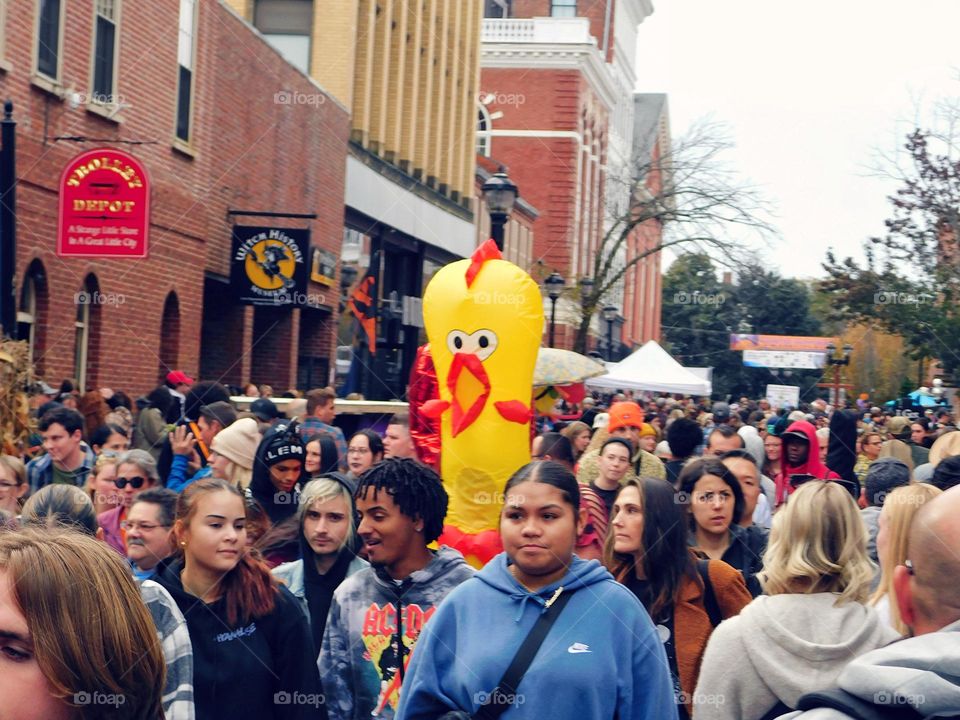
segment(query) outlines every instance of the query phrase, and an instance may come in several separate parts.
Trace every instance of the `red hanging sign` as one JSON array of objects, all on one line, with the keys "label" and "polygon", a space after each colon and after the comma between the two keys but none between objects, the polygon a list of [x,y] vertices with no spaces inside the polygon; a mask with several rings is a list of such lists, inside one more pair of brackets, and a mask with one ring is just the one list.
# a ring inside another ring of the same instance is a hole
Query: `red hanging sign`
[{"label": "red hanging sign", "polygon": [[149,206],[150,185],[145,169],[137,159],[122,151],[111,148],[102,148],[85,152],[75,158],[65,167],[60,179],[57,254],[63,257],[145,258],[148,252]]}]

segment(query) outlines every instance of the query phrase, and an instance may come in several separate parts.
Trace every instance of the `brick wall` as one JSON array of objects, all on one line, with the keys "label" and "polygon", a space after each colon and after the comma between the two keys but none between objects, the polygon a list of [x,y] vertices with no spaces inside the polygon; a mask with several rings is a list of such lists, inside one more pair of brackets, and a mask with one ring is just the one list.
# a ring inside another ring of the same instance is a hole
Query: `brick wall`
[{"label": "brick wall", "polygon": [[[179,367],[191,375],[201,370],[201,351],[209,356],[203,367],[233,382],[252,372],[249,349],[256,339],[244,321],[247,311],[234,305],[225,286],[215,284],[204,299],[204,272],[227,275],[230,237],[227,209],[316,213],[311,242],[340,254],[343,220],[343,189],[349,118],[345,109],[287,63],[238,18],[217,2],[200,3],[194,78],[191,146],[188,153],[174,147],[177,72],[178,2],[123,2],[119,31],[118,96],[124,106],[114,123],[31,83],[35,2],[8,2],[4,55],[11,68],[0,72],[0,90],[14,102],[18,129],[17,284],[33,261],[42,263],[45,280],[41,287],[36,365],[50,383],[74,374],[76,299],[88,276],[94,276],[104,302],[91,310],[99,325],[90,342],[89,385],[110,385],[136,395],[155,385],[160,364],[163,306],[170,292],[176,295],[180,327],[176,354]],[[145,166],[152,183],[149,257],[143,260],[61,259],[55,255],[58,185],[61,170],[74,155],[104,145],[133,153]],[[60,85],[82,95],[89,95],[93,17],[88,4],[66,4]],[[283,370],[270,361],[256,374],[263,382],[290,383],[298,337],[287,333]]]},{"label": "brick wall", "polygon": [[[584,134],[583,117],[589,118],[594,125],[605,129],[607,117],[601,102],[594,96],[585,78],[575,70],[562,70],[483,68],[481,80],[481,94],[493,95],[495,99],[487,107],[491,113],[502,112],[502,117],[493,122],[493,130],[540,131],[539,137],[495,137],[492,141],[492,156],[507,165],[510,176],[520,189],[521,195],[539,211],[540,216],[534,224],[535,238],[533,259],[565,274],[571,271],[577,235],[576,206],[585,203],[589,195],[599,192],[600,177],[589,185],[577,186],[579,142],[573,137],[549,137],[550,132],[561,131]],[[590,231],[578,233],[582,239],[596,241],[599,225],[595,218]]]}]

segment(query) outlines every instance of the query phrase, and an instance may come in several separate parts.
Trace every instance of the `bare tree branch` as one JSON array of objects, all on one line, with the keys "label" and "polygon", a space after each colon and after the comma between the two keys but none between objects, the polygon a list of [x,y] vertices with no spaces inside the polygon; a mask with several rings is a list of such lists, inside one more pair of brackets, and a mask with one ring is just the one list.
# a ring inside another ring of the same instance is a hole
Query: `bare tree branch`
[{"label": "bare tree branch", "polygon": [[[671,248],[707,253],[724,265],[737,264],[748,260],[743,241],[731,239],[731,232],[750,233],[764,243],[778,234],[770,221],[771,207],[758,188],[740,178],[737,172],[724,161],[724,155],[734,147],[725,127],[709,119],[703,119],[693,124],[685,135],[674,140],[670,148],[660,148],[661,154],[639,160],[630,169],[627,177],[608,177],[607,185],[626,192],[630,200],[629,207],[619,214],[608,208],[607,225],[592,261],[593,291],[581,300],[582,311],[575,341],[575,350],[586,352],[591,318],[621,280],[629,276],[630,270],[645,258]],[[658,231],[659,240],[651,247],[639,251],[633,241],[641,230]]]}]

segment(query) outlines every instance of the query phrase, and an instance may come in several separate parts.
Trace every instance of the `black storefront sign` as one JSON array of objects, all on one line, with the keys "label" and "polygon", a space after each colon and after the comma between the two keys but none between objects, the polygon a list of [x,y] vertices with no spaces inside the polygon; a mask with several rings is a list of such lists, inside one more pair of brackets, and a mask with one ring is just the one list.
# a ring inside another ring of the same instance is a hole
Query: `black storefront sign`
[{"label": "black storefront sign", "polygon": [[235,226],[233,230],[231,269],[231,287],[238,303],[262,306],[302,306],[307,304],[307,286],[309,271],[310,230],[243,226]]}]

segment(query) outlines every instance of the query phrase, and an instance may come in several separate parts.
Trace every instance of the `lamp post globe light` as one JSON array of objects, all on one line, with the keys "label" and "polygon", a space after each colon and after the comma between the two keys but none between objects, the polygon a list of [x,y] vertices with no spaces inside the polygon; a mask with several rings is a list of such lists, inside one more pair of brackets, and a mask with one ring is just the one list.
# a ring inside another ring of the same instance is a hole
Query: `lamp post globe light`
[{"label": "lamp post globe light", "polygon": [[565,284],[563,276],[554,270],[544,281],[547,294],[551,301],[551,309],[549,331],[549,347],[553,348],[555,344],[555,318],[556,304],[563,291]]},{"label": "lamp post globe light", "polygon": [[581,303],[583,307],[587,306],[590,300],[595,284],[593,279],[589,277],[582,277],[578,282],[580,290]]},{"label": "lamp post globe light", "polygon": [[603,317],[607,322],[607,360],[612,362],[614,353],[612,340],[613,334],[613,325],[619,313],[619,309],[613,305],[608,305],[603,308],[602,313]]},{"label": "lamp post globe light", "polygon": [[501,170],[488,178],[481,188],[491,221],[491,235],[500,251],[504,249],[504,227],[513,209],[516,200],[519,195],[518,189],[501,167]]}]

